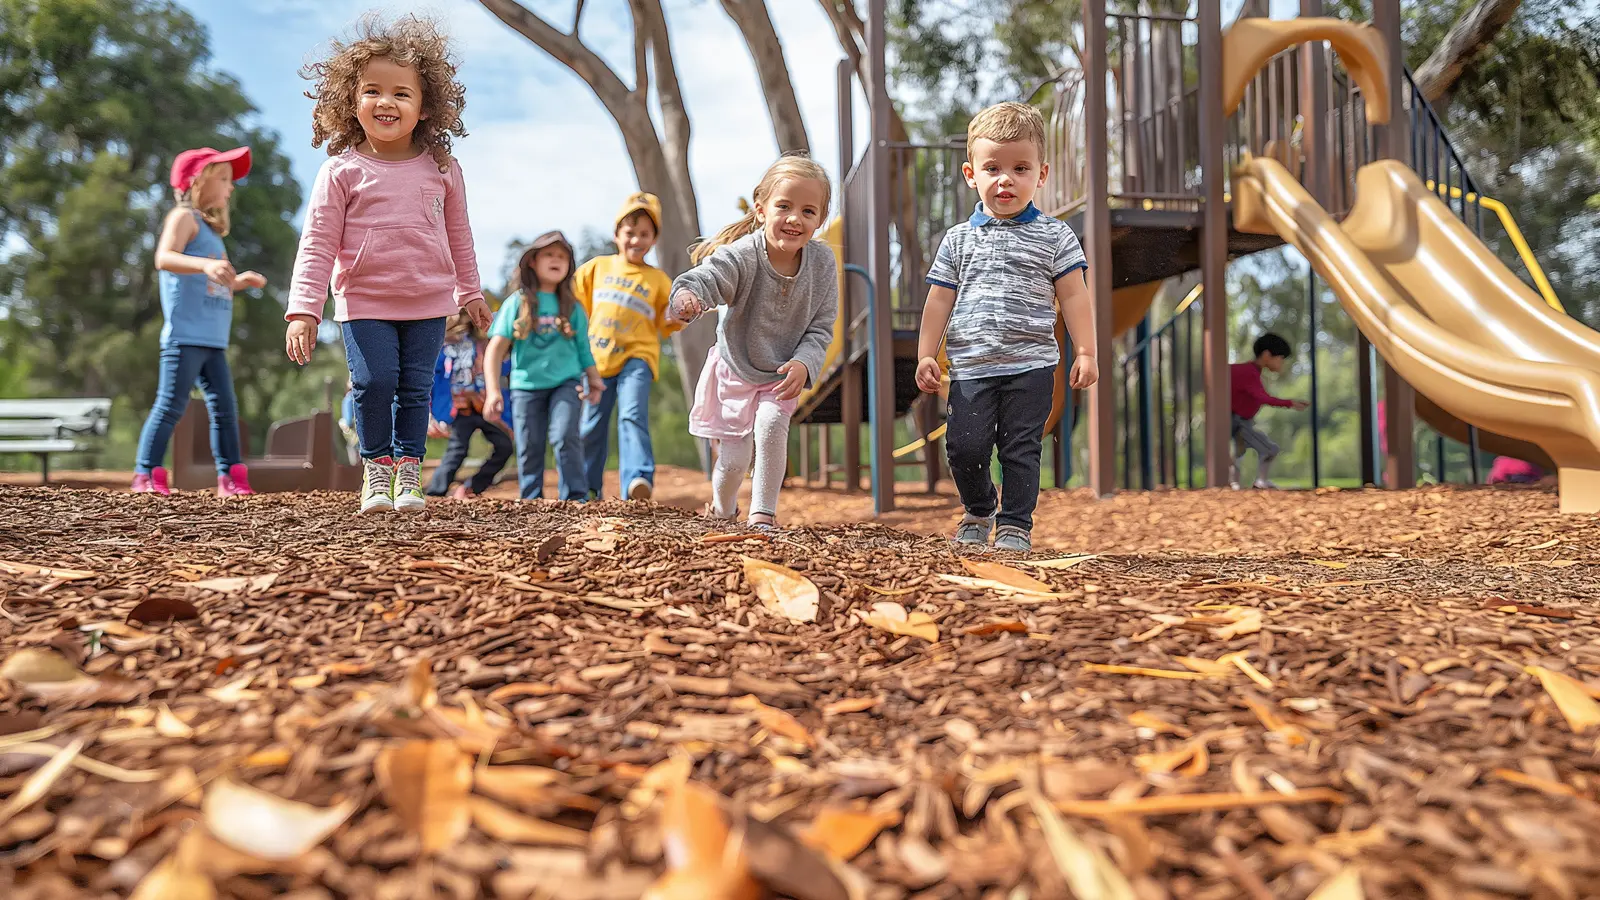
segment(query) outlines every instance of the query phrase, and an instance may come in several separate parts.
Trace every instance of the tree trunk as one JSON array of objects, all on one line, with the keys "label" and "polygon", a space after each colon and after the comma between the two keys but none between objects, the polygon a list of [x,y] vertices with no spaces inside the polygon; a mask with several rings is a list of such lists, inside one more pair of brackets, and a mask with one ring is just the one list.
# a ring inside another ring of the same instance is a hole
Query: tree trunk
[{"label": "tree trunk", "polygon": [[1454,23],[1440,44],[1416,71],[1414,77],[1420,91],[1430,103],[1438,103],[1446,97],[1467,66],[1498,34],[1516,13],[1522,0],[1480,0]]},{"label": "tree trunk", "polygon": [[782,47],[767,9],[765,0],[721,0],[721,5],[739,29],[754,61],[773,125],[780,153],[798,150],[809,151],[809,141]]}]

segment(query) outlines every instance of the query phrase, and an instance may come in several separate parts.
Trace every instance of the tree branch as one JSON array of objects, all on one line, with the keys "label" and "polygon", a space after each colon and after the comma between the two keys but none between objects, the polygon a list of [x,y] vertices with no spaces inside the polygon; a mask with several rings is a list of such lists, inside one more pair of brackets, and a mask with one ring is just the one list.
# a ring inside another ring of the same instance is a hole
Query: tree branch
[{"label": "tree branch", "polygon": [[503,22],[570,69],[586,82],[615,118],[629,114],[628,106],[632,93],[611,68],[576,36],[576,19],[574,34],[565,34],[515,0],[478,0],[482,5]]},{"label": "tree branch", "polygon": [[573,16],[573,22],[571,34],[574,37],[578,37],[583,13],[586,4],[586,0],[576,0],[575,9]]},{"label": "tree branch", "polygon": [[809,150],[809,140],[781,43],[774,28],[765,0],[721,0],[721,4],[740,31],[753,59],[780,151]]},{"label": "tree branch", "polygon": [[647,96],[650,78],[649,73],[648,50],[650,38],[650,29],[640,2],[634,1],[629,3],[632,22],[634,49],[635,79],[635,92],[641,96]]},{"label": "tree branch", "polygon": [[1415,80],[1424,97],[1431,103],[1436,103],[1447,95],[1472,61],[1498,34],[1516,13],[1521,0],[1479,0],[1473,7],[1457,19],[1438,46],[1415,72]]},{"label": "tree branch", "polygon": [[630,0],[630,7],[637,7],[637,14],[645,25],[650,39],[651,61],[656,86],[655,90],[662,112],[664,139],[663,150],[667,158],[668,173],[677,191],[688,226],[697,232],[699,225],[697,199],[688,164],[688,151],[692,130],[677,74],[670,35],[660,0]]}]

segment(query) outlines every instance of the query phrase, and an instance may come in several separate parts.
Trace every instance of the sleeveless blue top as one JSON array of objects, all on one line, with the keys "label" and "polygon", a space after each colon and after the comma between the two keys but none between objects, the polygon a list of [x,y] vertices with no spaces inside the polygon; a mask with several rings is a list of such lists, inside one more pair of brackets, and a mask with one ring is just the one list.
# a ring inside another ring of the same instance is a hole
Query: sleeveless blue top
[{"label": "sleeveless blue top", "polygon": [[[229,346],[232,317],[232,293],[230,288],[213,282],[202,273],[178,274],[162,270],[159,274],[160,300],[165,320],[160,343],[162,348],[184,345],[223,349]],[[214,259],[226,259],[223,239],[195,212],[198,233],[182,250],[184,255]]]}]

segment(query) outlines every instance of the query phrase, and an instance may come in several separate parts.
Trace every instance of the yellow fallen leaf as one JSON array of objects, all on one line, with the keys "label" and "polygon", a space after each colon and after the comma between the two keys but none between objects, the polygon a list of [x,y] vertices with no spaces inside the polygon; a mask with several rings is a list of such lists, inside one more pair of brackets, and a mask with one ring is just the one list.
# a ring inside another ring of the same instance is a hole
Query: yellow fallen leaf
[{"label": "yellow fallen leaf", "polygon": [[1136,727],[1148,729],[1158,734],[1171,734],[1181,737],[1188,737],[1192,734],[1191,730],[1183,726],[1168,722],[1147,711],[1141,710],[1128,715],[1128,723]]},{"label": "yellow fallen leaf", "polygon": [[289,686],[299,691],[310,690],[320,686],[326,682],[327,674],[319,672],[307,675],[295,677],[288,679]]},{"label": "yellow fallen leaf", "polygon": [[816,741],[809,731],[787,712],[764,704],[755,695],[747,695],[732,702],[733,708],[751,712],[763,728],[807,747],[815,746]]},{"label": "yellow fallen leaf", "polygon": [[1220,659],[1215,661],[1197,657],[1180,656],[1175,658],[1176,661],[1195,672],[1214,677],[1225,678],[1233,676],[1237,669],[1231,664]]},{"label": "yellow fallen leaf", "polygon": [[276,572],[261,575],[213,578],[190,583],[187,587],[228,594],[244,591],[262,591],[272,586],[278,577]]},{"label": "yellow fallen leaf", "polygon": [[939,631],[931,616],[921,612],[908,612],[904,607],[895,603],[881,602],[873,605],[871,613],[856,613],[864,624],[892,633],[920,638],[931,643],[939,641]]},{"label": "yellow fallen leaf", "polygon": [[847,698],[827,704],[823,709],[823,716],[827,717],[870,710],[878,706],[881,701],[880,697],[860,697],[856,698]]},{"label": "yellow fallen leaf", "polygon": [[242,761],[242,765],[247,766],[272,767],[279,767],[287,765],[292,758],[292,753],[289,749],[280,747],[262,750],[251,754]]},{"label": "yellow fallen leaf", "polygon": [[153,724],[156,730],[163,737],[184,739],[191,737],[194,733],[194,729],[177,716],[164,704],[160,704]]},{"label": "yellow fallen leaf", "polygon": [[29,563],[6,561],[0,560],[0,572],[5,572],[11,574],[36,576],[63,581],[75,581],[92,579],[99,577],[96,573],[87,571],[62,568],[41,566]]},{"label": "yellow fallen leaf", "polygon": [[844,861],[850,861],[872,843],[883,830],[899,824],[902,815],[897,811],[872,812],[863,806],[828,806],[821,810],[813,821],[799,830],[798,835],[804,843]]},{"label": "yellow fallen leaf", "polygon": [[1542,550],[1551,548],[1561,543],[1561,538],[1555,538],[1539,544],[1523,549],[1527,552]]},{"label": "yellow fallen leaf", "polygon": [[1359,870],[1353,866],[1346,866],[1318,888],[1307,900],[1366,900],[1360,878]]},{"label": "yellow fallen leaf", "polygon": [[254,679],[255,675],[247,675],[235,681],[214,689],[208,689],[203,692],[206,696],[223,703],[235,703],[247,700],[259,699],[261,692],[247,689]]},{"label": "yellow fallen leaf", "polygon": [[1261,672],[1245,659],[1245,653],[1236,652],[1223,655],[1218,661],[1230,663],[1235,666],[1253,681],[1265,689],[1270,690],[1274,689],[1274,684],[1265,674]]},{"label": "yellow fallen leaf", "polygon": [[216,900],[217,893],[211,878],[201,870],[187,866],[176,851],[151,870],[140,882],[132,894],[129,900]]},{"label": "yellow fallen leaf", "polygon": [[506,803],[525,806],[537,804],[549,798],[549,787],[565,780],[566,776],[557,770],[534,766],[483,766],[474,771],[474,788],[478,791]]},{"label": "yellow fallen leaf", "polygon": [[1129,666],[1086,663],[1083,667],[1089,671],[1111,674],[1146,676],[1172,679],[1177,680],[1204,680],[1213,676],[1200,673]]},{"label": "yellow fallen leaf", "polygon": [[1284,740],[1290,746],[1298,746],[1309,742],[1309,736],[1305,730],[1281,718],[1269,707],[1252,697],[1247,697],[1244,702],[1268,731]]},{"label": "yellow fallen leaf", "polygon": [[783,566],[742,555],[745,577],[767,609],[792,621],[804,623],[814,621],[817,615],[820,595],[816,585],[798,572]]},{"label": "yellow fallen leaf", "polygon": [[12,794],[0,808],[0,825],[4,825],[13,817],[47,795],[56,782],[72,764],[85,745],[85,739],[80,738],[58,750],[50,760],[33,772],[16,792]]},{"label": "yellow fallen leaf", "polygon": [[971,575],[982,581],[989,582],[990,589],[1028,594],[1051,595],[1055,593],[1051,586],[1015,568],[998,563],[962,558],[962,564]]},{"label": "yellow fallen leaf", "polygon": [[1538,677],[1545,690],[1555,703],[1574,733],[1581,733],[1600,724],[1600,706],[1582,683],[1564,674],[1540,666],[1528,666],[1525,671]]},{"label": "yellow fallen leaf", "polygon": [[1080,838],[1055,809],[1037,791],[1030,791],[1028,799],[1056,865],[1075,897],[1105,900],[1134,900],[1137,896],[1121,870],[1098,848]]},{"label": "yellow fallen leaf", "polygon": [[354,799],[326,809],[284,799],[267,792],[223,778],[214,782],[206,791],[202,807],[202,815],[209,833],[233,849],[267,860],[288,860],[299,856],[319,844],[348,819],[359,805]]},{"label": "yellow fallen leaf", "polygon": [[491,838],[509,843],[582,848],[588,845],[588,833],[575,828],[544,821],[513,811],[481,797],[472,797],[468,799],[474,825]]},{"label": "yellow fallen leaf", "polygon": [[389,804],[412,830],[420,835],[423,853],[433,854],[449,848],[465,835],[471,823],[471,811],[467,801],[473,777],[472,757],[461,751],[454,742],[446,740],[423,741],[417,740],[383,750],[376,760],[375,770],[379,784]]},{"label": "yellow fallen leaf", "polygon": [[1314,559],[1307,561],[1311,564],[1334,570],[1341,570],[1349,567],[1351,563],[1326,560]]},{"label": "yellow fallen leaf", "polygon": [[1189,741],[1169,751],[1140,754],[1135,758],[1135,766],[1141,772],[1147,774],[1169,774],[1176,771],[1184,777],[1198,777],[1205,774],[1209,768],[1209,755],[1204,738],[1202,738]]},{"label": "yellow fallen leaf", "polygon": [[1084,554],[1053,559],[1041,560],[1018,560],[1016,564],[1033,568],[1060,570],[1070,569],[1076,566],[1099,558],[1098,554]]}]

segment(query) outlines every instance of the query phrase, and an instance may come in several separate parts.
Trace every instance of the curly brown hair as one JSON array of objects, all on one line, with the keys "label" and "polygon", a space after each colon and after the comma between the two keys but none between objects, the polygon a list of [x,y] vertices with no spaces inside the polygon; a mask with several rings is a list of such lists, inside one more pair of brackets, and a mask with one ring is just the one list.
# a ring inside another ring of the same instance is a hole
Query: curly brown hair
[{"label": "curly brown hair", "polygon": [[422,116],[412,136],[415,144],[430,153],[442,172],[448,171],[452,157],[452,138],[467,136],[461,115],[465,105],[465,87],[456,78],[458,68],[447,39],[435,21],[410,14],[388,23],[375,12],[363,17],[350,40],[333,39],[327,58],[306,64],[299,74],[315,84],[304,96],[315,101],[313,116],[313,147],[320,147],[326,140],[330,157],[361,144],[366,135],[357,118],[358,80],[364,67],[373,59],[382,58],[417,69],[422,85]]}]

